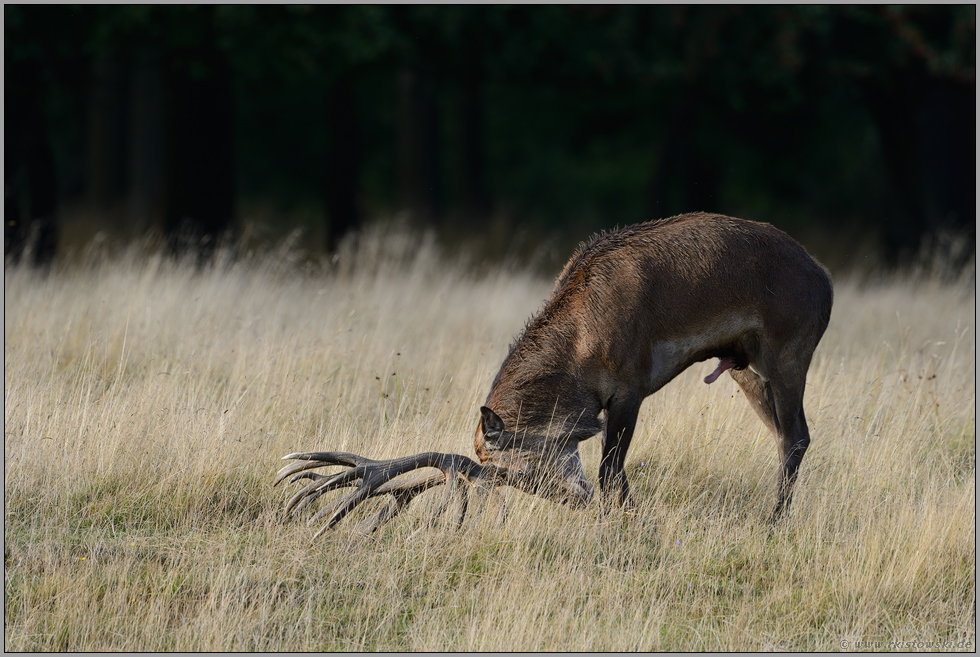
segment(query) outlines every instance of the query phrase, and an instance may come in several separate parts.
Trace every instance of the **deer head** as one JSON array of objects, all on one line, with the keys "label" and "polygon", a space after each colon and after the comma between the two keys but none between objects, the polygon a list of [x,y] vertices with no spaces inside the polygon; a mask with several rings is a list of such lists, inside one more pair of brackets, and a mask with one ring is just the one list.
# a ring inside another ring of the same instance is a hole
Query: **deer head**
[{"label": "deer head", "polygon": [[586,479],[578,450],[579,441],[574,430],[564,431],[564,424],[556,431],[551,427],[542,431],[525,426],[521,429],[510,431],[506,430],[504,422],[491,408],[484,406],[480,408],[481,416],[474,440],[475,451],[482,464],[492,464],[508,473],[507,483],[525,492],[542,496],[553,501],[579,506],[587,505],[593,498],[593,485]]}]

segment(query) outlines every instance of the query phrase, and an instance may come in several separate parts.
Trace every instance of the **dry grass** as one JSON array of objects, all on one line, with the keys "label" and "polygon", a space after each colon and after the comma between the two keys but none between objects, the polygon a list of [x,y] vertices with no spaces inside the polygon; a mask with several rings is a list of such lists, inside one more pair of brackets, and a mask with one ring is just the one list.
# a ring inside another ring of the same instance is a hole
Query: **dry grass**
[{"label": "dry grass", "polygon": [[[4,282],[5,642],[6,650],[715,650],[895,648],[890,642],[921,642],[911,648],[976,648],[975,417],[975,287],[972,280],[944,285],[927,278],[838,283],[833,319],[811,369],[806,403],[814,442],[805,460],[792,514],[770,535],[763,521],[774,499],[776,464],[774,443],[728,376],[708,388],[699,380],[714,364],[695,366],[645,403],[627,466],[640,507],[634,516],[570,510],[507,490],[507,520],[487,516],[475,527],[418,531],[439,494],[430,493],[369,539],[355,539],[350,519],[311,546],[305,522],[281,520],[281,505],[293,491],[269,486],[282,454],[301,449],[340,449],[382,457],[433,449],[469,453],[478,411],[509,341],[547,294],[551,283],[510,269],[480,276],[439,258],[426,241],[374,235],[365,240],[356,268],[341,268],[332,275],[296,273],[286,251],[199,272],[155,255],[130,254],[40,275],[8,268]],[[584,444],[587,471],[595,477],[599,439]]]}]

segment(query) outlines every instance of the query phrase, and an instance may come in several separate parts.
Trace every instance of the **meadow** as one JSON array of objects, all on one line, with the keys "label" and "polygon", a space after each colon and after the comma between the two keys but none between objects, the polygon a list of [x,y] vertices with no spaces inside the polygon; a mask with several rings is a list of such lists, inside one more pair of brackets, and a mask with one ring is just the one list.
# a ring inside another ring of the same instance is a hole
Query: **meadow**
[{"label": "meadow", "polygon": [[[626,465],[638,507],[633,513],[569,509],[507,488],[486,514],[458,529],[428,519],[440,491],[422,494],[403,514],[367,538],[354,533],[358,512],[315,541],[304,518],[284,518],[282,507],[298,486],[270,486],[284,454],[308,450],[345,450],[381,459],[429,450],[470,454],[479,410],[509,343],[550,291],[551,281],[517,264],[475,268],[420,235],[376,230],[330,265],[304,267],[290,246],[200,268],[136,246],[111,256],[95,248],[46,274],[15,266],[6,268],[4,282],[4,632],[7,651],[625,650],[976,650],[976,296],[973,270],[955,279],[922,273],[836,277],[832,321],[810,367],[805,404],[813,441],[803,464],[792,511],[772,532],[764,522],[775,498],[776,444],[728,375],[709,386],[701,381],[715,363],[694,366],[645,402]],[[583,443],[586,472],[596,482],[599,437]]]}]

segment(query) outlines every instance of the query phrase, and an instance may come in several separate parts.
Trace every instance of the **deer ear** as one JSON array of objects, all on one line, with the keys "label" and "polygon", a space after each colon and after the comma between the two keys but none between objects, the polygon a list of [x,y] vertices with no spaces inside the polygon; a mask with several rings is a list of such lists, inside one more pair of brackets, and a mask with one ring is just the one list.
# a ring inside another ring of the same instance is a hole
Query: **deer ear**
[{"label": "deer ear", "polygon": [[504,424],[500,417],[492,410],[485,406],[480,408],[482,419],[482,427],[485,439],[494,440],[498,439],[504,430]]}]

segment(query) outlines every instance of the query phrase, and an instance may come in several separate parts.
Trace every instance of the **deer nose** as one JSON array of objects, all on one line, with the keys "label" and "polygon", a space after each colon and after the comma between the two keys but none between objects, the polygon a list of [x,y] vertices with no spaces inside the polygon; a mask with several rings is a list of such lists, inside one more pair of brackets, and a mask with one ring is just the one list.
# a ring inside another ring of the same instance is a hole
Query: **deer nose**
[{"label": "deer nose", "polygon": [[490,452],[487,448],[483,437],[482,424],[480,425],[477,430],[474,441],[474,446],[475,452],[481,463],[485,463],[489,460],[491,456]]}]

